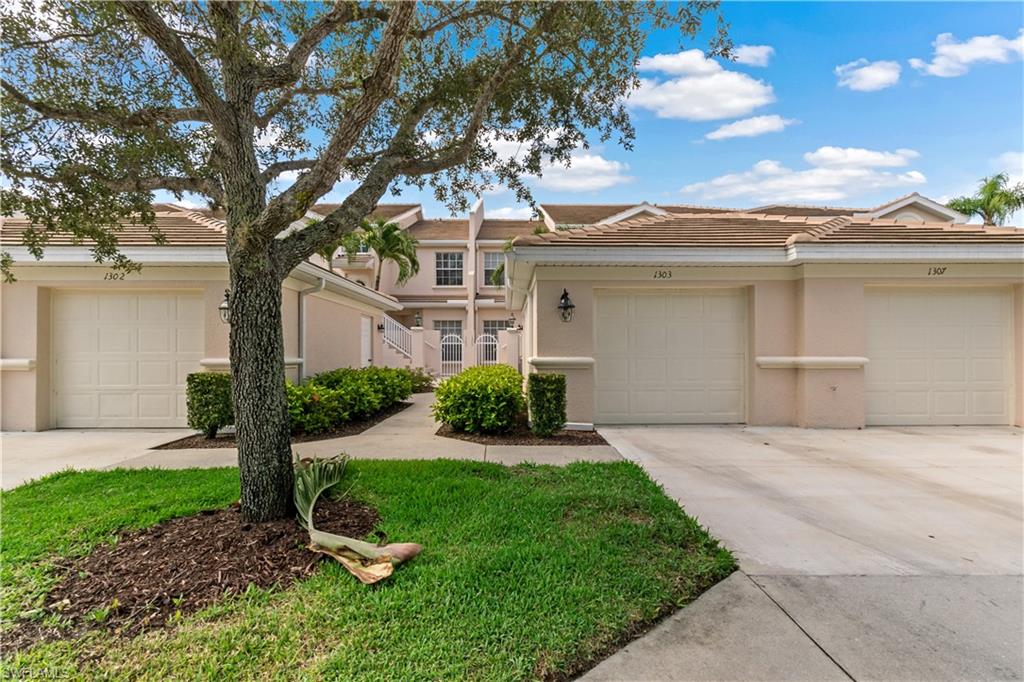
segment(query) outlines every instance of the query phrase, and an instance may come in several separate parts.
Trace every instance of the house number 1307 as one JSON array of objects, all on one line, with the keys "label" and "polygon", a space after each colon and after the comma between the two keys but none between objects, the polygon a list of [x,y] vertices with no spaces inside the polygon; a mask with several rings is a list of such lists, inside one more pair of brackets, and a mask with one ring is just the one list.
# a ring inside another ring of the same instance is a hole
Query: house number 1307
[{"label": "house number 1307", "polygon": [[929,267],[928,272],[928,276],[940,276],[945,274],[947,267],[943,266],[941,267]]},{"label": "house number 1307", "polygon": [[672,270],[655,270],[653,278],[656,279],[672,279]]}]

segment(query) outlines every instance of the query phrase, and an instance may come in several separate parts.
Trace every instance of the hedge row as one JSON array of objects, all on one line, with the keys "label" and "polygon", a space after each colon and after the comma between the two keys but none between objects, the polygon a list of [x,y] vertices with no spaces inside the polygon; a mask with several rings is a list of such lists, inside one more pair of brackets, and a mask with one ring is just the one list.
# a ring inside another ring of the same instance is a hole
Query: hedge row
[{"label": "hedge row", "polygon": [[432,410],[435,419],[458,431],[474,433],[507,433],[525,420],[527,404],[530,412],[530,427],[537,436],[547,437],[564,428],[566,421],[566,383],[564,374],[530,374],[527,384],[528,402],[523,392],[523,376],[509,365],[472,366],[438,385]]},{"label": "hedge row", "polygon": [[[418,373],[404,368],[367,367],[360,369],[342,368],[315,375],[300,384],[287,383],[286,388],[292,432],[314,434],[332,430],[350,421],[368,419],[410,396],[415,386],[422,383]],[[189,426],[213,438],[218,430],[234,423],[230,375],[216,373],[193,373],[187,377],[187,406]]]}]

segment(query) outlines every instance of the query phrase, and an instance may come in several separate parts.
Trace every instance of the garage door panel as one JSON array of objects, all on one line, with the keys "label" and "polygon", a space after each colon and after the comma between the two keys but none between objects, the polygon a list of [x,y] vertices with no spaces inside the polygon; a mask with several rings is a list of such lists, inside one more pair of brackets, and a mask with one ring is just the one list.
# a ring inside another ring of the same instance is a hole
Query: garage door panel
[{"label": "garage door panel", "polygon": [[57,291],[52,300],[53,411],[56,426],[78,428],[101,427],[184,427],[186,420],[184,387],[187,374],[198,370],[204,345],[202,296],[198,293]]},{"label": "garage door panel", "polygon": [[98,363],[98,380],[95,388],[104,389],[130,387],[136,383],[135,368],[134,363],[128,360],[103,360]]},{"label": "garage door panel", "polygon": [[[742,291],[714,292],[665,291],[656,293],[599,294],[596,301],[595,346],[595,396],[596,418],[599,423],[710,423],[743,421],[743,385],[746,359],[745,298]],[[621,330],[629,330],[624,348],[621,343]]]},{"label": "garage door panel", "polygon": [[631,378],[635,382],[660,384],[664,383],[667,370],[667,361],[663,359],[651,358],[637,358],[634,363],[634,374]]},{"label": "garage door panel", "polygon": [[911,290],[885,289],[868,291],[866,300],[868,364],[865,370],[866,411],[868,424],[1009,424],[1012,365],[1010,295],[1006,289],[936,290]]},{"label": "garage door panel", "polygon": [[186,333],[186,330],[176,330],[168,328],[150,327],[144,327],[137,330],[138,346],[139,352],[146,354],[150,353],[163,354],[171,353],[175,352],[177,344],[173,341],[178,334]]}]

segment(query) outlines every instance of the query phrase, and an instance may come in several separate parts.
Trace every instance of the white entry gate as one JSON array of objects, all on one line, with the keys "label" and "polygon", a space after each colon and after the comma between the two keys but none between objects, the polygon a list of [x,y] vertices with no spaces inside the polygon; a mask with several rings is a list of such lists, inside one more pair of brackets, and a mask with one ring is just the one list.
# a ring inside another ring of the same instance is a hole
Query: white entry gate
[{"label": "white entry gate", "polygon": [[440,342],[441,370],[441,377],[444,378],[452,376],[459,373],[462,369],[463,363],[463,341],[460,335],[453,334],[448,334],[443,336]]},{"label": "white entry gate", "polygon": [[476,361],[477,365],[492,365],[497,364],[498,348],[498,341],[495,335],[489,334],[483,334],[478,336],[475,342],[476,356]]}]

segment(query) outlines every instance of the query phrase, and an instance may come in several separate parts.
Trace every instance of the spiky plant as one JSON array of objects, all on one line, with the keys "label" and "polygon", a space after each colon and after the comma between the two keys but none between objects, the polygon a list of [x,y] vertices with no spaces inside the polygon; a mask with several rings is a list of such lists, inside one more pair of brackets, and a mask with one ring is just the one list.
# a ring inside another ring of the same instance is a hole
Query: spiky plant
[{"label": "spiky plant", "polygon": [[311,550],[332,556],[361,581],[368,584],[376,582],[390,575],[397,565],[417,555],[422,549],[421,545],[414,543],[394,543],[382,546],[318,530],[314,525],[314,508],[321,494],[342,481],[348,462],[348,456],[341,454],[332,458],[307,460],[295,459],[294,500],[300,524],[309,532]]}]

